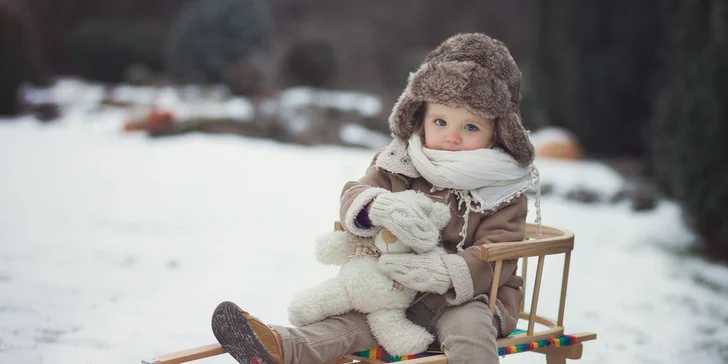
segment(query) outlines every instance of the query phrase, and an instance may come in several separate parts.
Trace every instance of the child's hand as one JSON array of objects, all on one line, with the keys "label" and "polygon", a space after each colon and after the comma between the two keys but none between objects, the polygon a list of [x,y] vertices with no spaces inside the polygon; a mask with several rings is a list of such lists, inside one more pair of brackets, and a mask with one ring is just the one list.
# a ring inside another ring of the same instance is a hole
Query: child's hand
[{"label": "child's hand", "polygon": [[401,241],[417,252],[428,251],[438,244],[440,239],[440,230],[446,226],[450,218],[449,206],[435,202],[425,195],[411,190],[393,193],[387,193],[380,195],[372,202],[369,217],[375,226],[385,227]]},{"label": "child's hand", "polygon": [[384,254],[379,258],[378,265],[378,269],[389,278],[409,288],[423,292],[432,292],[440,294],[444,294],[451,286],[451,279],[445,264],[442,259],[442,254],[435,251],[422,254]]}]

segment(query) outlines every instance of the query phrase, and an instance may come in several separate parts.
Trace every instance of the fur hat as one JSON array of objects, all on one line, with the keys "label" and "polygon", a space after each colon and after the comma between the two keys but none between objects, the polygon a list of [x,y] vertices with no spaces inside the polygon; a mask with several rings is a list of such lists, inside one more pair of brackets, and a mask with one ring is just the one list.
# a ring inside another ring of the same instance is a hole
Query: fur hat
[{"label": "fur hat", "polygon": [[527,132],[522,125],[519,109],[521,99],[520,90],[521,73],[505,45],[499,41],[480,33],[457,34],[445,41],[427,55],[423,63],[416,72],[410,74],[408,84],[395,105],[389,118],[390,130],[398,138],[406,142],[419,126],[418,113],[425,102],[441,103],[453,107],[464,108],[470,112],[494,120],[494,127],[496,135],[496,144],[514,157],[519,164],[526,165],[533,161],[535,153]]}]

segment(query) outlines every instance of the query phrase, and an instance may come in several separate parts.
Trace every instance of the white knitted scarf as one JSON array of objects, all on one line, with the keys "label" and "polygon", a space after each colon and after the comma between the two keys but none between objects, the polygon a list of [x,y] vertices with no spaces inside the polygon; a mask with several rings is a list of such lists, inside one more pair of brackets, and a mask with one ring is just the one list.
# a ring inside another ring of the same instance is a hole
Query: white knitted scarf
[{"label": "white knitted scarf", "polygon": [[499,149],[481,149],[455,152],[429,149],[423,146],[420,136],[416,133],[409,139],[408,148],[408,153],[413,164],[422,177],[432,184],[434,189],[442,190],[447,189],[459,197],[460,205],[465,204],[466,210],[464,217],[464,225],[460,234],[463,239],[457,246],[458,250],[462,250],[467,231],[469,212],[486,212],[493,211],[503,204],[529,190],[536,190],[537,223],[539,228],[537,234],[540,235],[540,199],[539,176],[538,171],[534,165],[520,166],[512,156]]}]

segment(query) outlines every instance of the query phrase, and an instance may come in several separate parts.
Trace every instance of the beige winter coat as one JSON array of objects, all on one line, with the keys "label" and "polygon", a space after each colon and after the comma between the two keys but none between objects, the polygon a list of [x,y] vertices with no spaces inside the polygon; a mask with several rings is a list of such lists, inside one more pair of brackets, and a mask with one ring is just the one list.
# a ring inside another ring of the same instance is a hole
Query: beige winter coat
[{"label": "beige winter coat", "polygon": [[[432,192],[433,185],[419,175],[410,162],[403,142],[396,140],[376,155],[365,175],[359,180],[346,183],[341,196],[341,222],[349,232],[362,236],[373,236],[378,232],[378,228],[361,228],[355,222],[357,216],[364,207],[378,195],[389,191],[396,192],[410,189],[424,193],[436,201],[449,204],[451,208],[451,220],[442,233],[443,246],[450,253],[455,254],[463,259],[447,259],[445,262],[455,287],[443,295],[428,293],[423,298],[425,304],[436,313],[448,305],[457,305],[477,298],[487,302],[494,272],[494,264],[480,261],[480,245],[490,243],[520,241],[525,238],[527,207],[527,200],[525,195],[514,196],[495,211],[488,214],[471,212],[463,251],[457,252],[456,246],[462,239],[460,233],[463,227],[465,207],[459,208],[454,194],[450,194],[447,190]],[[500,330],[501,335],[506,336],[516,328],[522,293],[523,279],[516,274],[517,260],[503,261],[497,298],[494,322]]]}]

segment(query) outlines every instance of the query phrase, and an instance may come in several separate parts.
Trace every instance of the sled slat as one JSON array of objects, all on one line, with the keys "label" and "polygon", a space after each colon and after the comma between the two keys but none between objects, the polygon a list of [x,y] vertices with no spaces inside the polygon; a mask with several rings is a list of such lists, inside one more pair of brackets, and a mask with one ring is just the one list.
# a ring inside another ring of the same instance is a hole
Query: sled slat
[{"label": "sled slat", "polygon": [[410,364],[447,364],[447,359],[445,355],[441,354],[442,355],[437,355],[426,357],[409,360],[408,360],[403,363]]},{"label": "sled slat", "polygon": [[480,259],[484,261],[492,261],[516,259],[526,257],[533,257],[537,256],[559,254],[568,252],[573,250],[573,245],[574,241],[573,236],[569,237],[546,239],[551,241],[533,241],[511,242],[485,244],[480,247],[481,251]]},{"label": "sled slat", "polygon": [[550,355],[558,357],[562,357],[568,359],[576,360],[581,358],[583,351],[583,344],[579,343],[573,345],[564,347],[558,347],[536,348],[532,350],[535,352]]},{"label": "sled slat", "polygon": [[[523,257],[522,259],[522,263],[521,276],[523,279],[523,286],[522,288],[523,292],[527,292],[527,275],[528,257]],[[524,312],[525,300],[525,296],[521,301],[520,308],[520,312]]]},{"label": "sled slat", "polygon": [[494,274],[492,279],[492,283],[489,297],[489,309],[491,313],[496,312],[494,311],[497,298],[497,293],[499,285],[500,276],[502,268],[502,261],[496,261],[495,266]]},{"label": "sled slat", "polygon": [[141,364],[174,364],[183,363],[209,357],[226,353],[225,349],[221,345],[216,343],[217,344],[211,344],[204,346],[195,348],[162,355],[149,360],[143,360]]},{"label": "sled slat", "polygon": [[527,333],[530,336],[534,334],[535,316],[536,316],[539,297],[541,282],[542,275],[545,256],[539,256],[537,265],[536,280],[534,285],[534,289],[532,297],[532,301],[531,310],[529,316],[528,328]]},{"label": "sled slat", "polygon": [[563,322],[565,309],[565,303],[567,291],[568,278],[570,266],[571,251],[564,254],[565,256],[562,281],[562,288],[560,298],[559,309],[557,319],[557,326],[563,326]]}]

